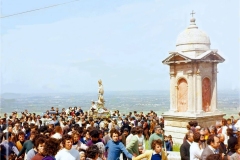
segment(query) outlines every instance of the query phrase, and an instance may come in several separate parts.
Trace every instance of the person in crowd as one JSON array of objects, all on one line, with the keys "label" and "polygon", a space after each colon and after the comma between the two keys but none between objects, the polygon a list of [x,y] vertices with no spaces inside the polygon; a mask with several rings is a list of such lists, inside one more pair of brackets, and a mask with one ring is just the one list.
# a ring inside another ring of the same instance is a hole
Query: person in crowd
[{"label": "person in crowd", "polygon": [[93,145],[97,145],[99,149],[100,152],[99,157],[103,159],[104,159],[104,157],[105,147],[103,142],[102,139],[99,138],[99,131],[95,128],[93,128],[90,132],[90,134],[91,140],[88,141],[86,145],[89,147],[89,146]]},{"label": "person in crowd", "polygon": [[36,143],[38,139],[42,138],[46,138],[45,137],[44,135],[37,134],[33,140],[32,142],[34,146],[33,147],[31,150],[30,149],[26,155],[27,155],[27,160],[31,160],[38,152],[37,150],[38,146],[38,144]]},{"label": "person in crowd", "polygon": [[203,151],[203,147],[202,149],[200,143],[199,145],[201,134],[199,132],[195,132],[193,135],[193,141],[191,145],[190,146],[190,152],[189,150],[190,154],[190,160],[194,160],[202,158],[201,157],[201,155]]},{"label": "person in crowd", "polygon": [[56,160],[79,160],[80,158],[79,151],[74,148],[72,148],[73,143],[72,136],[71,136],[67,134],[63,136],[62,141],[63,149],[59,150],[55,157]]},{"label": "person in crowd", "polygon": [[166,149],[169,149],[166,151],[173,151],[173,143],[172,136],[170,135],[168,135],[169,146],[170,147]]},{"label": "person in crowd", "polygon": [[229,136],[227,148],[228,152],[227,150],[229,156],[231,156],[234,152],[235,154],[235,145],[237,145],[237,139],[234,135],[233,133],[233,129],[232,128],[228,128],[227,131],[227,135]]},{"label": "person in crowd", "polygon": [[152,135],[154,133],[155,127],[157,124],[156,119],[152,119],[150,123],[150,127],[149,131]]},{"label": "person in crowd", "polygon": [[[148,141],[150,136],[149,127],[148,122],[147,124],[147,119],[145,118],[143,118],[143,134],[146,142],[147,141]],[[145,148],[149,145],[145,144]],[[148,149],[151,147],[147,148]]]},{"label": "person in crowd", "polygon": [[164,144],[166,148],[167,151],[171,151],[172,148],[171,147],[170,140],[169,142],[168,136],[164,135]]},{"label": "person in crowd", "polygon": [[[60,149],[60,141],[54,138],[48,138],[45,142],[45,144],[43,150],[43,154],[41,154],[45,156],[44,157],[42,160],[56,160],[55,157],[55,156]],[[66,160],[68,160],[67,158]]]},{"label": "person in crowd", "polygon": [[72,135],[73,143],[72,148],[74,148],[79,151],[84,150],[86,150],[88,147],[79,140],[80,138],[80,134],[76,131],[72,133]]},{"label": "person in crowd", "polygon": [[55,130],[55,134],[54,134],[50,137],[57,139],[61,139],[62,138],[62,134],[63,132],[61,127],[60,126],[56,126],[54,130]]},{"label": "person in crowd", "polygon": [[0,121],[0,143],[2,142],[3,134],[4,129],[5,130],[7,125],[6,124],[6,118],[1,118]]},{"label": "person in crowd", "polygon": [[227,154],[227,149],[225,143],[224,145],[225,135],[223,133],[219,133],[221,134],[218,134],[220,144],[219,147],[219,154],[223,155],[223,160],[228,160],[229,158],[229,156]]},{"label": "person in crowd", "polygon": [[210,126],[209,131],[210,131],[210,135],[217,135],[217,130],[216,126],[212,126],[214,125]]},{"label": "person in crowd", "polygon": [[21,157],[19,158],[26,156],[26,155],[28,152],[29,151],[34,147],[33,141],[37,133],[35,131],[31,131],[30,135],[30,139],[24,142],[23,146],[21,150],[17,156],[17,157]]},{"label": "person in crowd", "polygon": [[141,159],[146,158],[148,160],[167,160],[167,156],[165,151],[162,148],[162,142],[159,138],[158,140],[153,140],[151,148],[154,148],[151,150],[147,150],[142,154],[132,159],[135,160],[143,160]]},{"label": "person in crowd", "polygon": [[152,142],[153,140],[157,140],[158,139],[163,140],[163,138],[162,131],[163,131],[160,125],[156,125],[154,129],[154,133],[152,134],[151,135],[149,139],[149,146],[152,146]]},{"label": "person in crowd", "polygon": [[185,136],[186,142],[185,140],[181,146],[180,145],[180,150],[181,160],[189,160],[190,158],[190,145],[192,144],[193,140],[193,133],[190,129],[186,134]]},{"label": "person in crowd", "polygon": [[[119,139],[121,143],[122,142],[125,147],[126,147],[126,140],[129,134],[129,132],[128,128],[125,128],[124,127],[123,132],[119,138],[121,139]],[[125,154],[123,154],[123,160],[127,160],[127,158]]]},{"label": "person in crowd", "polygon": [[205,139],[205,128],[202,128],[199,133],[200,133],[201,137],[200,135],[200,139],[199,144],[202,149],[205,149],[207,145],[207,143]]},{"label": "person in crowd", "polygon": [[137,131],[138,145],[138,149],[140,154],[144,152],[143,151],[145,150],[145,139],[143,135],[143,131],[141,127],[137,127]]},{"label": "person in crowd", "polygon": [[210,131],[208,127],[207,126],[204,130],[205,134],[204,132],[205,138],[206,142],[207,140],[210,135]]},{"label": "person in crowd", "polygon": [[240,145],[236,145],[235,148],[236,152],[230,156],[230,160],[239,160],[240,158]]},{"label": "person in crowd", "polygon": [[105,145],[107,144],[107,142],[111,139],[108,128],[107,130],[103,130],[103,136],[102,140]]},{"label": "person in crowd", "polygon": [[86,160],[97,160],[99,156],[100,152],[98,147],[95,145],[93,145],[89,147],[86,151]]},{"label": "person in crowd", "polygon": [[75,124],[78,124],[80,128],[81,126],[82,128],[82,124],[80,120],[80,117],[76,117]]},{"label": "person in crowd", "polygon": [[79,152],[80,156],[80,160],[86,160],[86,156],[85,151],[81,151]]},{"label": "person in crowd", "polygon": [[91,140],[89,132],[89,130],[84,130],[83,133],[83,135],[80,140],[83,144],[87,144],[88,141]]},{"label": "person in crowd", "polygon": [[119,136],[120,134],[118,130],[114,128],[110,131],[110,135],[112,139],[108,141],[108,142],[105,147],[106,151],[108,151],[108,156],[107,156],[109,160],[111,159],[113,160],[117,159],[116,160],[120,158],[120,153],[122,152],[127,156],[125,157],[132,158],[133,158],[132,154],[128,152],[122,142],[119,141]]},{"label": "person in crowd", "polygon": [[[136,134],[132,136],[129,142],[128,144],[127,142],[126,148],[130,154],[131,153],[133,155],[139,156],[138,155],[140,154],[139,151],[138,137],[140,136],[138,136],[140,129],[139,131],[137,127],[133,127],[136,128]],[[127,158],[130,159],[132,158]],[[132,130],[134,130],[133,128]]]},{"label": "person in crowd", "polygon": [[207,146],[203,151],[201,156],[201,160],[206,160],[209,155],[214,154],[218,154],[219,152],[219,147],[220,143],[219,138],[215,135],[210,135],[207,140]]},{"label": "person in crowd", "polygon": [[90,109],[93,114],[96,109],[97,111],[97,107],[94,101],[92,101],[92,104]]},{"label": "person in crowd", "polygon": [[21,132],[18,132],[17,139],[18,137],[18,141],[16,142],[16,146],[19,152],[23,147],[23,145],[25,141],[25,133],[23,131],[19,131]]},{"label": "person in crowd", "polygon": [[126,119],[125,117],[122,123],[121,129],[120,130],[122,134],[123,132],[123,131],[126,127],[130,133],[131,131],[131,125],[130,127],[129,123],[127,116]]},{"label": "person in crowd", "polygon": [[14,125],[12,132],[16,135],[18,135],[18,134],[21,130],[20,126],[20,122],[18,120]]},{"label": "person in crowd", "polygon": [[36,154],[31,160],[41,160],[45,157],[43,156],[44,150],[44,148],[46,139],[43,137],[38,138],[40,139],[35,140],[34,146],[36,149],[37,153]]},{"label": "person in crowd", "polygon": [[2,156],[0,157],[4,159],[2,160],[14,159],[15,156],[16,158],[16,154],[17,156],[19,152],[17,148],[13,142],[12,141],[12,134],[14,133],[9,132],[5,132],[3,135],[4,140],[2,142],[0,145],[1,147],[1,154]]},{"label": "person in crowd", "polygon": [[228,129],[227,124],[227,120],[223,118],[222,121],[222,133],[224,136],[224,144],[227,145],[228,136],[227,135],[227,127]]}]

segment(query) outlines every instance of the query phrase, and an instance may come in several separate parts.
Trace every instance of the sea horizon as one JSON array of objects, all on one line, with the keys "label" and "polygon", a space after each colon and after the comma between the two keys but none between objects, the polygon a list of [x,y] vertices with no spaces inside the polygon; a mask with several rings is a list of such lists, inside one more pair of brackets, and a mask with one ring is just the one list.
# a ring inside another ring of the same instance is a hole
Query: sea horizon
[{"label": "sea horizon", "polygon": [[[10,113],[14,111],[20,112],[26,109],[30,112],[40,113],[50,109],[52,107],[65,108],[79,106],[85,111],[89,109],[91,105],[91,101],[97,101],[98,96],[97,92],[89,91],[91,92],[69,93],[2,93],[1,96],[0,110],[2,116],[2,113]],[[159,115],[169,110],[170,102],[170,90],[135,90],[133,91],[105,91],[104,95],[105,103],[105,107],[110,110],[118,110],[122,113],[126,114],[133,111],[141,111],[148,112],[153,109]],[[218,110],[220,110],[227,114],[228,117],[232,115],[236,115],[240,110],[239,104],[240,100],[238,90],[218,90]]]}]

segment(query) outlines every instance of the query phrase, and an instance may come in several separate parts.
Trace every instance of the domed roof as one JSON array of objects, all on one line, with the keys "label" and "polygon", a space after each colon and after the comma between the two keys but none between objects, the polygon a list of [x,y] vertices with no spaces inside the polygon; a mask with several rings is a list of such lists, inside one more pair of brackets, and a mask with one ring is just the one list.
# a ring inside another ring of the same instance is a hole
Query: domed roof
[{"label": "domed roof", "polygon": [[189,27],[179,34],[178,39],[177,37],[176,50],[179,51],[185,52],[198,51],[206,51],[210,49],[210,40],[207,34],[200,30],[198,28],[195,23],[195,19],[193,17],[190,21],[190,23]]}]

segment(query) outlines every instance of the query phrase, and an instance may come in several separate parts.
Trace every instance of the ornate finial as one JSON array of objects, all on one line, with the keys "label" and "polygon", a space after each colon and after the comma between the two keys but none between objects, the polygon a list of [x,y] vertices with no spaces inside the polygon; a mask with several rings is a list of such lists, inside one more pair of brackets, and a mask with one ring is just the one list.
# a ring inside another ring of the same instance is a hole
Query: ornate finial
[{"label": "ornate finial", "polygon": [[195,19],[193,16],[195,13],[193,9],[191,14],[190,12],[190,15],[192,15],[192,18],[190,20],[190,27],[189,25],[188,29],[193,28],[198,28],[195,23],[196,20]]},{"label": "ornate finial", "polygon": [[192,18],[195,13],[194,10],[192,10],[192,13],[190,13],[192,16]]}]

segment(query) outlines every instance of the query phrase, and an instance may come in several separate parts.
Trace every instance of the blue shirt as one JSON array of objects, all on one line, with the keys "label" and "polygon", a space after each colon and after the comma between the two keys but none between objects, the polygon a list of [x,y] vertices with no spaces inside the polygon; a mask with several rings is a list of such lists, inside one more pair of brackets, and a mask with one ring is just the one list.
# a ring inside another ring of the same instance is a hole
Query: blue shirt
[{"label": "blue shirt", "polygon": [[125,157],[132,158],[132,154],[129,153],[126,149],[122,142],[117,141],[117,142],[112,141],[114,140],[109,140],[105,147],[106,150],[108,150],[108,159],[111,160],[120,160],[120,153],[122,152],[127,156]]},{"label": "blue shirt", "polygon": [[162,159],[160,154],[153,154],[151,158],[151,160],[161,160]]}]

